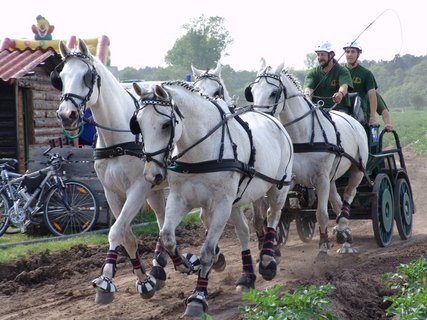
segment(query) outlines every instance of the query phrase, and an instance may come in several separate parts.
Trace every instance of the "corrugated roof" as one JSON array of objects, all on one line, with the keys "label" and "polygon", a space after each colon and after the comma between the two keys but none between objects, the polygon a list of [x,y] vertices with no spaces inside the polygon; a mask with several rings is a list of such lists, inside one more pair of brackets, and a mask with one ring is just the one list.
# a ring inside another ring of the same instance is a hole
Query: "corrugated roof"
[{"label": "corrugated roof", "polygon": [[7,50],[0,51],[0,79],[4,81],[21,78],[31,71],[40,64],[46,60],[50,57],[56,55],[56,53],[53,49],[49,48],[50,49],[42,50],[39,49],[35,50],[27,49],[22,51],[18,50],[11,51]]}]

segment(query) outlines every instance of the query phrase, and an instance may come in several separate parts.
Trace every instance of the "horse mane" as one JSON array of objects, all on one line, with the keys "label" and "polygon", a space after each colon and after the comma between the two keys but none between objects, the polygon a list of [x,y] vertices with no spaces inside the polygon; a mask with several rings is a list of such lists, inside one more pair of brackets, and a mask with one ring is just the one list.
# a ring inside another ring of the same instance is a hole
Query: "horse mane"
[{"label": "horse mane", "polygon": [[181,80],[172,80],[170,81],[166,81],[161,84],[164,85],[173,85],[180,86],[189,91],[197,93],[201,96],[210,101],[211,102],[213,102],[217,100],[217,98],[214,98],[200,91],[200,89],[194,86],[193,83],[191,83]]},{"label": "horse mane", "polygon": [[300,81],[296,78],[296,76],[291,73],[288,69],[284,69],[283,71],[282,69],[282,74],[286,76],[296,87],[300,92],[303,92],[303,88]]}]

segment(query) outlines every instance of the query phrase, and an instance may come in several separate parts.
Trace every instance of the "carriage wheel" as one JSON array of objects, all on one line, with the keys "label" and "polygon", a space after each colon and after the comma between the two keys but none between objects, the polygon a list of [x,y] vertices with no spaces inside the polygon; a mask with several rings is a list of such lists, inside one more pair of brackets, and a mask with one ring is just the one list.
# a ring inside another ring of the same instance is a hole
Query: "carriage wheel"
[{"label": "carriage wheel", "polygon": [[406,179],[400,177],[397,181],[394,191],[394,202],[395,200],[394,216],[399,235],[402,240],[406,240],[411,237],[413,221],[413,214],[414,210],[413,206],[411,190],[408,183]]},{"label": "carriage wheel", "polygon": [[392,186],[389,178],[386,174],[381,173],[376,176],[374,183],[373,192],[377,194],[377,202],[372,204],[371,211],[374,235],[378,246],[385,247],[391,243],[394,223],[394,212],[393,207],[394,203]]},{"label": "carriage wheel", "polygon": [[311,241],[315,232],[316,219],[314,216],[308,215],[304,215],[298,214],[300,215],[296,215],[295,221],[298,234],[300,238],[303,242],[307,242]]},{"label": "carriage wheel", "polygon": [[277,245],[285,245],[287,241],[289,233],[290,226],[291,220],[289,216],[282,210],[282,213],[281,218],[277,226],[276,231],[276,237]]}]

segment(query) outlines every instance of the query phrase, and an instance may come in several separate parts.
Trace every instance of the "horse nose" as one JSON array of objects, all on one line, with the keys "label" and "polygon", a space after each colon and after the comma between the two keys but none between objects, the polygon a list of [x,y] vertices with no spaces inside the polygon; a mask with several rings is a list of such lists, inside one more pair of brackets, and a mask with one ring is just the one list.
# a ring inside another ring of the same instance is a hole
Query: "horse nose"
[{"label": "horse nose", "polygon": [[78,118],[78,112],[75,110],[71,110],[67,111],[57,111],[57,118],[62,121],[66,121],[73,122],[77,120]]},{"label": "horse nose", "polygon": [[163,183],[164,178],[162,174],[156,174],[154,178],[154,183],[155,185],[159,185],[162,181]]}]

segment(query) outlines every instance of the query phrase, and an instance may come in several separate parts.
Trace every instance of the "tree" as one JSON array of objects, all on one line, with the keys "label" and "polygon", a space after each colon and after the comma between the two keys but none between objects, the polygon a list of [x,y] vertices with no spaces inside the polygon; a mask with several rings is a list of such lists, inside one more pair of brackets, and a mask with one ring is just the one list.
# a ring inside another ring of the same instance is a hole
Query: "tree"
[{"label": "tree", "polygon": [[172,49],[168,51],[165,57],[165,62],[171,67],[184,74],[191,70],[191,64],[201,69],[214,67],[224,53],[226,54],[225,50],[233,41],[228,32],[224,26],[224,18],[219,16],[209,17],[202,15],[200,17],[193,19],[191,23],[182,26],[188,32],[181,37],[177,39]]},{"label": "tree", "polygon": [[309,69],[314,68],[317,64],[317,54],[315,53],[307,53],[306,56],[306,60],[305,58],[304,63],[307,69]]}]

